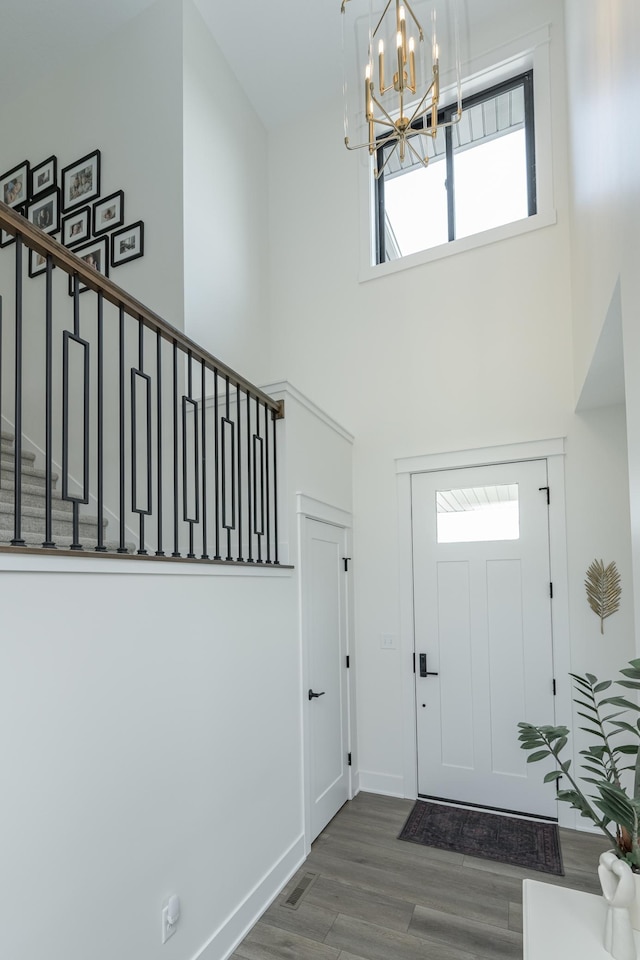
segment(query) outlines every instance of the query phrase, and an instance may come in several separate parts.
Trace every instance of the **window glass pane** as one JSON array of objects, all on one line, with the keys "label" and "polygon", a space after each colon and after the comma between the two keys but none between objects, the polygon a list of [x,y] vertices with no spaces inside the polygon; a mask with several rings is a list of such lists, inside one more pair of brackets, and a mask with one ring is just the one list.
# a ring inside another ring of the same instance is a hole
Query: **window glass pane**
[{"label": "window glass pane", "polygon": [[[411,138],[404,164],[400,164],[399,148],[384,150],[385,248],[386,260],[392,260],[448,242],[448,222],[446,180],[445,140],[444,131],[440,128],[435,137],[419,134]],[[421,163],[421,158],[429,158],[427,167]]]},{"label": "window glass pane", "polygon": [[388,261],[448,242],[446,174],[446,162],[442,160],[431,160],[426,168],[422,166],[413,168],[404,174],[385,181],[386,242],[385,249]]},{"label": "window glass pane", "polygon": [[436,492],[437,528],[437,543],[444,543],[513,540],[519,539],[519,505],[517,484],[510,484],[441,491]]},{"label": "window glass pane", "polygon": [[466,237],[503,224],[510,223],[528,217],[528,204],[525,131],[521,129],[516,131],[483,140],[476,144],[454,149],[454,158],[456,238]]}]

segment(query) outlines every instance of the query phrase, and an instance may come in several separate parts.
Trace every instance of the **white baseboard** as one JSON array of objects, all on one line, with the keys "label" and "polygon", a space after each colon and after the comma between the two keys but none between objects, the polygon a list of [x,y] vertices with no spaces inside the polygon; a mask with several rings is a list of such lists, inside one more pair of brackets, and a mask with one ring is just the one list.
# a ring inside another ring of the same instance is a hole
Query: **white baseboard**
[{"label": "white baseboard", "polygon": [[234,912],[214,933],[204,946],[194,956],[191,960],[227,960],[260,917],[277,896],[305,859],[304,835],[300,835],[276,863],[256,885]]},{"label": "white baseboard", "polygon": [[367,792],[401,798],[405,798],[404,782],[404,778],[400,776],[377,773],[361,770],[359,773],[359,789],[363,792]]}]

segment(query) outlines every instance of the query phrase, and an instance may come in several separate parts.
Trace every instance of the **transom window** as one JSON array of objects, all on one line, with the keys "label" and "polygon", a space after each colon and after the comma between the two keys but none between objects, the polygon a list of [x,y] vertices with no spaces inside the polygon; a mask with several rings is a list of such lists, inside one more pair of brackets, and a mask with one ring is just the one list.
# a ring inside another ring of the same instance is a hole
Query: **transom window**
[{"label": "transom window", "polygon": [[[463,114],[459,123],[439,129],[435,138],[420,132],[430,125],[426,118],[416,124],[415,147],[417,154],[430,157],[426,168],[411,153],[401,168],[398,155],[390,145],[378,149],[377,166],[382,172],[376,183],[376,230],[377,264],[393,260],[534,215],[537,211],[534,140],[533,75],[530,71],[463,100]],[[439,122],[448,122],[456,109],[452,106],[440,111]]]}]

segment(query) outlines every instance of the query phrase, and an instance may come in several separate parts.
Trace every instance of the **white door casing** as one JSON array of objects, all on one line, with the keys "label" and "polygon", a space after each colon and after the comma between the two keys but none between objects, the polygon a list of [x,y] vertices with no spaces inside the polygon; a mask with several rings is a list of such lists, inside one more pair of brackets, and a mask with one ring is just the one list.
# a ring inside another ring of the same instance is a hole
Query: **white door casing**
[{"label": "white door casing", "polygon": [[[349,691],[347,661],[347,595],[344,559],[347,555],[347,530],[334,524],[303,516],[301,520],[301,609],[304,652],[303,691],[307,809],[306,836],[309,845],[350,796],[350,782],[348,761],[349,745]],[[310,692],[321,695],[310,699]]]},{"label": "white door casing", "polygon": [[[520,720],[552,724],[554,713],[548,526],[546,489],[548,485],[546,460],[418,474],[412,477],[414,602],[415,606],[416,702],[419,795],[551,817],[558,815],[553,789],[542,783],[541,772],[526,764],[526,755],[518,748],[516,724]],[[518,539],[470,542],[436,542],[436,492],[441,491],[518,484],[520,527]],[[426,654],[429,677],[420,675],[426,668],[419,655]]]}]

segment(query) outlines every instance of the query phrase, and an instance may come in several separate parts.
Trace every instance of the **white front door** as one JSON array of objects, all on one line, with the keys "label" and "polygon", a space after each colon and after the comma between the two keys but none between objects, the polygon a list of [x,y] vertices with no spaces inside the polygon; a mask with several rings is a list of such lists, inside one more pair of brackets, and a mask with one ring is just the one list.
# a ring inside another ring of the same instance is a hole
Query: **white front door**
[{"label": "white front door", "polygon": [[303,522],[302,585],[302,609],[306,659],[304,702],[306,713],[307,775],[309,800],[310,842],[318,835],[348,798],[349,786],[348,763],[348,709],[346,600],[344,558],[346,554],[346,530],[332,524],[306,518]]},{"label": "white front door", "polygon": [[422,796],[556,818],[555,790],[543,782],[539,765],[528,765],[517,739],[517,723],[554,724],[554,704],[546,459],[413,475],[412,496],[418,767],[418,793]]}]

